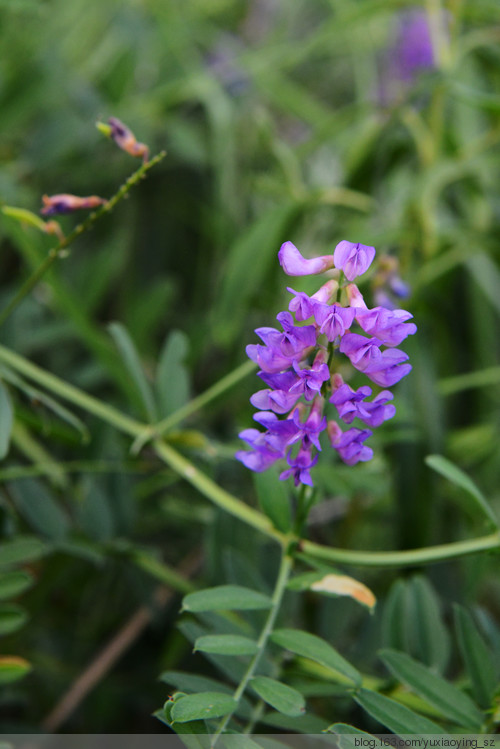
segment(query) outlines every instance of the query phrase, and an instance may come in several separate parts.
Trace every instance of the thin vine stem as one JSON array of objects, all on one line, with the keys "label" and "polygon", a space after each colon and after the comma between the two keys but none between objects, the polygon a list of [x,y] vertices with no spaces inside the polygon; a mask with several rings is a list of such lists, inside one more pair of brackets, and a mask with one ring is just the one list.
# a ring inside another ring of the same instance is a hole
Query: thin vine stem
[{"label": "thin vine stem", "polygon": [[[289,542],[295,542],[301,552],[312,557],[355,566],[388,567],[403,567],[444,561],[484,551],[500,551],[500,532],[474,538],[431,547],[400,551],[375,551],[349,550],[326,546],[285,534],[274,528],[268,517],[223,489],[167,443],[158,439],[152,443],[156,454],[176,473],[184,478],[214,504],[283,545]],[[99,418],[135,439],[140,437],[151,426],[125,415],[117,409],[84,392],[27,360],[23,357],[0,345],[0,362],[6,363],[13,369],[57,395]]]},{"label": "thin vine stem", "polygon": [[257,651],[251,660],[240,682],[233,695],[236,705],[233,712],[223,718],[212,738],[211,747],[214,747],[219,737],[226,728],[229,721],[244,693],[259,664],[268,643],[269,638],[272,633],[277,616],[279,612],[288,581],[293,567],[293,558],[287,553],[287,549],[283,545],[281,560],[277,578],[272,598],[272,604],[264,625],[257,642]]},{"label": "thin vine stem", "polygon": [[120,187],[117,191],[107,202],[91,213],[54,247],[50,249],[46,257],[21,286],[17,293],[0,314],[0,326],[2,326],[12,313],[56,261],[68,256],[67,249],[78,237],[88,230],[104,215],[111,212],[114,208],[145,175],[152,168],[166,156],[166,151],[162,151],[148,161],[142,164]]}]

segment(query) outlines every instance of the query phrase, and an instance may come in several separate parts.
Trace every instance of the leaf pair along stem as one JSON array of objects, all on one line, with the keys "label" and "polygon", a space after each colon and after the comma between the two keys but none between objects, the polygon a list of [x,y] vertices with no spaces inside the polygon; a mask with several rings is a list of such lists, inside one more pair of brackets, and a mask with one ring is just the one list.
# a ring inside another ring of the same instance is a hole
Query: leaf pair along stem
[{"label": "leaf pair along stem", "polygon": [[[434,546],[402,551],[371,551],[349,550],[321,545],[277,530],[267,517],[222,488],[164,440],[157,438],[152,443],[155,452],[173,471],[184,478],[213,503],[280,544],[284,548],[288,548],[290,543],[295,543],[300,551],[309,556],[334,562],[358,566],[387,567],[403,567],[442,561],[484,551],[500,550],[500,533],[497,531],[481,537]],[[67,401],[102,420],[136,440],[140,440],[146,434],[155,434],[155,426],[138,421],[48,372],[7,348],[0,345],[0,361],[39,385]],[[186,416],[185,408],[169,417],[171,426]],[[239,378],[248,373],[248,366],[238,368]],[[210,390],[214,397],[222,391],[214,385]],[[196,399],[204,405],[209,399],[203,394]],[[225,381],[232,384],[237,380],[228,375]]]}]

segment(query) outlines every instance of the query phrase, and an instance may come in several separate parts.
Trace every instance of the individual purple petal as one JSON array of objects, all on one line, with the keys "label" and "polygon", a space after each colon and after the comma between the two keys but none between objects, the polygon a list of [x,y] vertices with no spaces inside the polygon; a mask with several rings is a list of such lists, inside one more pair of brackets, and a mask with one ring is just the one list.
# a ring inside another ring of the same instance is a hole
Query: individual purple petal
[{"label": "individual purple petal", "polygon": [[413,317],[410,313],[404,310],[390,310],[380,306],[372,309],[356,309],[356,319],[362,329],[367,333],[379,339],[384,345],[392,347],[399,345],[407,336],[415,333],[417,329],[415,324],[405,322]]},{"label": "individual purple petal", "polygon": [[358,276],[364,274],[371,264],[375,255],[375,248],[358,243],[353,243],[343,239],[335,248],[333,257],[335,267],[343,271],[347,279],[351,281]]},{"label": "individual purple petal", "polygon": [[289,311],[283,311],[276,316],[282,326],[284,331],[281,338],[280,348],[285,355],[294,355],[316,345],[316,329],[314,325],[302,326],[295,326],[292,316]]},{"label": "individual purple petal", "polygon": [[335,303],[330,305],[319,303],[314,304],[314,317],[319,326],[320,333],[325,334],[328,340],[332,342],[339,336],[343,336],[347,330],[351,327],[356,313],[354,309],[349,308],[345,308],[340,305]]},{"label": "individual purple petal", "polygon": [[284,414],[289,412],[296,403],[301,394],[297,393],[291,393],[281,390],[262,389],[251,396],[250,401],[252,405],[260,410],[271,410],[277,414]]},{"label": "individual purple petal", "polygon": [[281,456],[269,450],[251,451],[244,451],[243,450],[235,452],[235,458],[244,464],[249,469],[255,472],[262,472],[266,470],[278,460]]},{"label": "individual purple petal", "polygon": [[260,371],[257,374],[268,386],[276,390],[281,390],[288,391],[297,379],[296,375],[292,370],[288,370],[284,372],[271,373]]},{"label": "individual purple petal", "polygon": [[286,241],[281,247],[278,253],[279,261],[284,271],[287,275],[294,276],[315,275],[323,272],[333,267],[334,264],[332,255],[322,256],[309,259],[304,258],[300,252],[291,241]]}]

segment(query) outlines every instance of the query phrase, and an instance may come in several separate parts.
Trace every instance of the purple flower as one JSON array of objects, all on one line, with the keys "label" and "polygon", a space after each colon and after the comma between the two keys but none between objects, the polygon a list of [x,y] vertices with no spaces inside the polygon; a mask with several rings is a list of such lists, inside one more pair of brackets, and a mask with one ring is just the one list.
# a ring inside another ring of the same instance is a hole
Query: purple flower
[{"label": "purple flower", "polygon": [[359,462],[364,462],[370,460],[373,456],[373,450],[363,444],[364,440],[370,437],[373,433],[369,430],[360,430],[356,428],[351,428],[344,433],[335,421],[328,422],[328,432],[332,447],[337,450],[342,460],[348,465],[353,465]]},{"label": "purple flower", "polygon": [[343,271],[346,277],[349,281],[353,281],[356,277],[365,273],[371,264],[375,255],[375,248],[358,243],[352,243],[346,240],[342,240],[335,248],[333,258],[335,267]]},{"label": "purple flower", "polygon": [[351,424],[354,418],[358,418],[368,425],[374,427],[378,426],[385,421],[393,417],[395,413],[395,407],[392,405],[386,405],[387,401],[393,399],[393,394],[389,391],[385,390],[380,393],[370,402],[365,401],[366,397],[370,396],[372,391],[370,387],[364,386],[355,391],[346,384],[342,384],[335,392],[329,400],[336,406],[340,417],[346,424]]},{"label": "purple flower", "polygon": [[355,309],[345,308],[336,303],[330,305],[319,303],[314,304],[314,316],[316,321],[320,327],[320,333],[325,334],[328,340],[332,342],[339,336],[343,336],[347,330],[351,327],[356,313]]},{"label": "purple flower", "polygon": [[392,347],[399,345],[407,336],[415,333],[417,329],[415,324],[405,322],[413,317],[410,313],[404,310],[390,310],[380,306],[372,309],[356,309],[356,320],[364,331],[370,335],[379,339],[384,345]]},{"label": "purple flower", "polygon": [[279,419],[274,412],[263,411],[255,414],[253,418],[265,427],[267,431],[264,435],[265,442],[275,451],[283,455],[286,447],[290,443],[297,433],[298,429],[293,419]]},{"label": "purple flower", "polygon": [[308,259],[304,258],[292,242],[288,241],[281,245],[278,255],[279,261],[284,271],[287,275],[294,276],[315,275],[323,272],[333,267],[334,263],[333,257],[330,255]]},{"label": "purple flower", "polygon": [[287,461],[290,469],[286,470],[280,474],[280,480],[285,480],[293,475],[295,487],[301,484],[313,486],[313,482],[310,475],[309,471],[316,463],[318,459],[318,453],[313,458],[310,445],[306,447],[301,446],[296,456],[292,458],[291,451],[287,454]]},{"label": "purple flower", "polygon": [[421,70],[433,68],[435,64],[434,52],[427,14],[422,9],[412,9],[401,14],[397,41],[393,53],[400,78],[408,84],[412,84],[416,76]]}]

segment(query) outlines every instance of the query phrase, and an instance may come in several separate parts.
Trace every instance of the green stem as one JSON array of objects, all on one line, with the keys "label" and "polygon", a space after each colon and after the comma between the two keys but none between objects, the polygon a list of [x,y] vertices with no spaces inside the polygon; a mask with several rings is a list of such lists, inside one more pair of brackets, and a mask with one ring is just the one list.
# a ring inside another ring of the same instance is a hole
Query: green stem
[{"label": "green stem", "polygon": [[[257,650],[233,695],[234,700],[238,703],[242,697],[247,687],[249,682],[253,676],[262,657],[273,629],[283,598],[293,565],[293,559],[287,554],[285,546],[283,548],[281,562],[275,587],[272,598],[272,605],[265,623],[257,642]],[[231,717],[232,713],[222,719],[212,739],[211,747],[213,748],[217,742],[218,738],[225,729]]]},{"label": "green stem", "polygon": [[153,446],[158,456],[178,474],[183,477],[216,505],[251,526],[268,536],[283,544],[287,541],[287,537],[274,528],[269,518],[224,490],[168,444],[159,440],[154,440]]},{"label": "green stem", "polygon": [[306,540],[300,541],[300,550],[305,554],[315,557],[356,566],[391,567],[403,567],[444,561],[483,551],[494,550],[500,551],[500,533],[496,532],[486,536],[429,547],[400,551],[379,552],[375,551],[355,551],[323,546]]},{"label": "green stem", "polygon": [[203,407],[208,403],[223,393],[256,369],[257,365],[252,361],[246,361],[205,391],[171,414],[156,424],[152,426],[155,435],[159,437],[174,426]]},{"label": "green stem", "polygon": [[111,406],[67,383],[63,380],[51,374],[17,354],[0,345],[0,360],[33,381],[41,385],[58,396],[91,413],[117,428],[118,430],[135,437],[145,429],[145,425],[123,414]]},{"label": "green stem", "polygon": [[50,249],[46,257],[22,285],[14,297],[0,314],[0,327],[7,320],[14,310],[31,291],[52,265],[59,259],[67,256],[65,250],[78,237],[93,226],[103,215],[111,212],[118,202],[122,200],[128,193],[145,175],[148,171],[165,157],[166,152],[162,151],[150,160],[141,165],[126,181],[110,199],[97,210],[92,212],[86,219],[75,227],[72,232],[59,242],[57,246]]},{"label": "green stem", "polygon": [[[267,517],[224,490],[169,445],[157,439],[153,444],[157,455],[179,475],[184,478],[216,505],[283,545],[289,540],[298,542],[302,552],[311,556],[354,566],[401,567],[447,560],[488,550],[500,550],[500,532],[474,539],[411,550],[386,552],[349,550],[323,546],[309,541],[287,536],[274,528]],[[68,401],[94,415],[135,439],[143,435],[148,425],[133,419],[53,375],[6,348],[0,345],[0,361]]]}]

